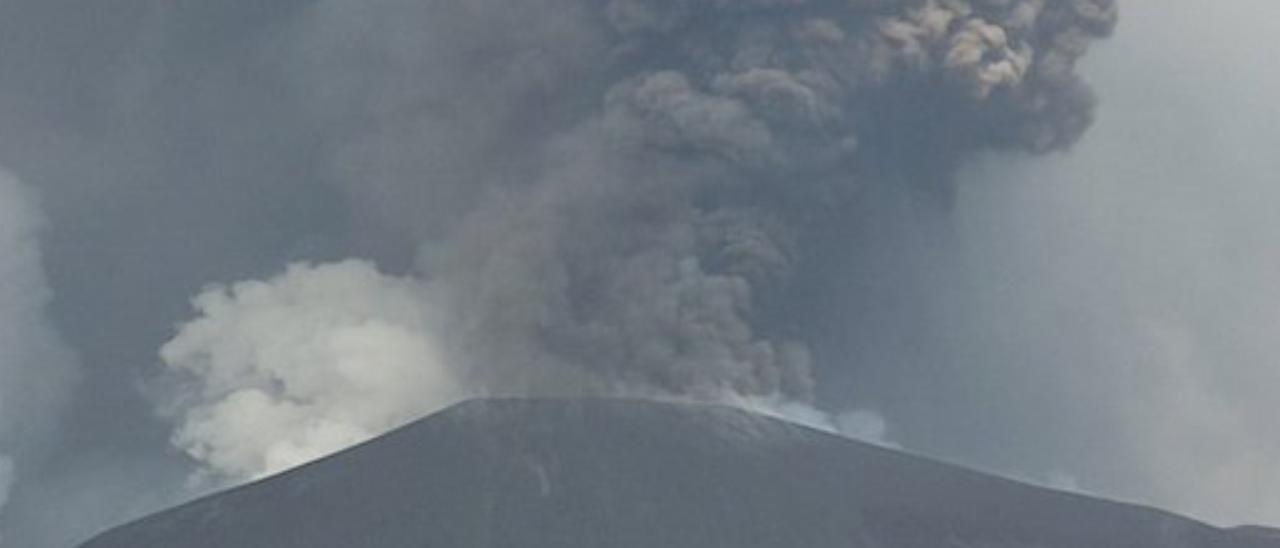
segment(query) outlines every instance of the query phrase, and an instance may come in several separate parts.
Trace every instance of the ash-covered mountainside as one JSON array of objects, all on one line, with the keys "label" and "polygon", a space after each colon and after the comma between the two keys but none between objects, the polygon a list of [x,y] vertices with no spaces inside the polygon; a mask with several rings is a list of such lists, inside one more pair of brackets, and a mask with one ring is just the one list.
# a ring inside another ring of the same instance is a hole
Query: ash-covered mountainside
[{"label": "ash-covered mountainside", "polygon": [[356,448],[272,478],[170,510],[108,532],[85,544],[83,548],[222,547],[252,548],[393,547],[688,547],[1071,548],[1215,548],[1280,547],[1280,540],[1243,530],[1222,530],[1156,510],[1046,490],[859,443],[792,424],[723,407],[680,405],[618,400],[485,400],[462,404]]}]

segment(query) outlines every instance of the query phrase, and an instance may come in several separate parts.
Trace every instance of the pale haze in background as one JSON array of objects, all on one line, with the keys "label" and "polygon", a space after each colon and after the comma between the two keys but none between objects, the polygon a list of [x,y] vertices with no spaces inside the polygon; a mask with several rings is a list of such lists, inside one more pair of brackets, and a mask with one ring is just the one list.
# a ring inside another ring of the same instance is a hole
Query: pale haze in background
[{"label": "pale haze in background", "polygon": [[943,217],[903,201],[869,223],[894,234],[898,245],[885,245],[881,235],[863,241],[854,261],[879,265],[868,272],[851,265],[841,302],[848,313],[831,321],[818,355],[853,361],[842,380],[826,385],[833,400],[850,395],[882,413],[902,446],[1017,478],[1176,509],[1219,524],[1280,523],[1280,442],[1271,419],[1280,411],[1280,345],[1277,340],[1280,221],[1274,216],[1280,160],[1271,151],[1280,140],[1279,76],[1268,70],[1268,14],[1280,14],[1272,3],[1249,1],[1213,4],[1137,0],[1123,4],[1120,28],[1085,58],[1082,69],[1102,99],[1096,124],[1071,152],[1044,159],[994,153],[966,165],[953,211]]},{"label": "pale haze in background", "polygon": [[975,199],[962,199],[957,214],[975,276],[989,281],[973,306],[991,314],[980,336],[991,341],[985,352],[1019,356],[1013,374],[1032,395],[1053,395],[1052,409],[1079,417],[1060,421],[1045,417],[1043,437],[1074,440],[1058,457],[1045,456],[1095,493],[1160,504],[1222,524],[1242,522],[1280,523],[1280,438],[1274,426],[1280,410],[1280,240],[1280,157],[1274,153],[1280,142],[1280,74],[1269,68],[1275,50],[1267,44],[1280,8],[1269,2],[1245,0],[1212,4],[1139,0],[1126,2],[1122,30],[1085,62],[1104,102],[1096,125],[1072,154],[1046,162],[1009,162],[1006,157],[978,163],[964,176]]}]

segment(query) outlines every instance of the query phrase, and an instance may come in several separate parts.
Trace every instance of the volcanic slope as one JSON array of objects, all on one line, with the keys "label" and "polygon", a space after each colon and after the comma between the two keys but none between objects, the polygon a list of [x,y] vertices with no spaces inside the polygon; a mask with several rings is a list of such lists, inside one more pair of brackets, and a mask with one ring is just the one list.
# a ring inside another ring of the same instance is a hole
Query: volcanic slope
[{"label": "volcanic slope", "polygon": [[83,548],[235,547],[240,548],[464,547],[557,548],[593,547],[744,548],[966,548],[1280,548],[1280,539],[1248,529],[1223,530],[1157,510],[1042,489],[838,437],[793,424],[724,407],[601,399],[597,400],[480,400],[464,403],[352,449],[262,481],[196,501],[107,532],[85,544]]}]

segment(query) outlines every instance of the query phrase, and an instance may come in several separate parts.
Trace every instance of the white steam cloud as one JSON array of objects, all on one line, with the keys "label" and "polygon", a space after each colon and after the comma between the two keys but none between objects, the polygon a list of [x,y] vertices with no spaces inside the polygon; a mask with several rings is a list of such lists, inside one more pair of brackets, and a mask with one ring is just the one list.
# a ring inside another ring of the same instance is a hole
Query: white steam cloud
[{"label": "white steam cloud", "polygon": [[206,479],[235,481],[263,477],[365,440],[458,400],[464,395],[454,375],[444,365],[438,342],[432,338],[432,319],[424,289],[416,280],[382,275],[369,263],[354,260],[324,265],[293,265],[274,279],[209,288],[193,300],[200,317],[186,324],[160,352],[164,364],[185,380],[185,390],[169,404],[179,423],[172,442],[203,465]]},{"label": "white steam cloud", "polygon": [[13,465],[11,459],[0,454],[0,512],[7,505],[9,496],[9,491],[13,483]]},{"label": "white steam cloud", "polygon": [[774,397],[770,398],[749,397],[745,398],[729,396],[725,403],[765,415],[785,420],[832,434],[887,448],[902,449],[901,445],[894,439],[888,422],[880,412],[870,409],[854,409],[835,414],[826,412],[806,403]]},{"label": "white steam cloud", "polygon": [[0,170],[0,512],[9,501],[11,489],[18,479],[19,469],[45,447],[74,376],[74,360],[48,321],[45,310],[51,295],[43,270],[38,234],[43,222],[31,192],[15,178]]},{"label": "white steam cloud", "polygon": [[835,417],[834,422],[838,431],[845,436],[865,442],[883,446],[896,448],[901,447],[892,439],[889,426],[885,418],[877,411],[863,409],[844,412]]}]

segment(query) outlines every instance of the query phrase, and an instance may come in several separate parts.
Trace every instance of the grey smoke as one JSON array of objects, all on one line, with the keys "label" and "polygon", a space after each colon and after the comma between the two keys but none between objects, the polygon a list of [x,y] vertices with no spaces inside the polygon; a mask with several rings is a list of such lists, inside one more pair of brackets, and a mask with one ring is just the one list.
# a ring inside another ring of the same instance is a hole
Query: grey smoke
[{"label": "grey smoke", "polygon": [[[349,193],[379,202],[426,203],[428,210],[380,207],[375,215],[418,234],[421,274],[448,287],[457,359],[486,386],[518,392],[545,390],[541,369],[560,387],[565,376],[578,376],[594,391],[637,385],[703,398],[726,392],[810,399],[814,382],[802,335],[791,327],[758,320],[786,303],[786,289],[809,231],[821,230],[864,185],[897,184],[946,193],[952,165],[971,152],[996,146],[1046,151],[1073,143],[1091,118],[1092,96],[1070,69],[1087,38],[1108,33],[1116,15],[1111,2],[912,2],[908,3],[770,2],[717,3],[614,1],[601,11],[571,1],[516,9],[480,2],[431,6],[433,18],[421,18],[416,3],[387,2],[358,10],[339,2],[318,5],[304,61],[318,81],[330,82],[331,60],[384,60],[389,70],[371,82],[402,79],[415,85],[346,90],[356,98],[325,109],[338,122],[388,120],[338,148]],[[437,191],[450,206],[461,195],[469,206],[441,228],[431,205]],[[388,24],[389,39],[349,41],[372,17]],[[385,174],[380,167],[405,167],[412,171]],[[919,165],[939,166],[928,173],[910,173]],[[534,18],[524,10],[555,13]]]},{"label": "grey smoke", "polygon": [[[403,242],[402,257],[412,257],[422,294],[432,294],[441,332],[423,335],[443,343],[443,363],[474,392],[525,395],[643,394],[711,400],[814,404],[816,380],[805,335],[790,315],[789,283],[805,257],[807,242],[837,224],[861,188],[888,185],[944,195],[951,192],[954,165],[968,155],[990,147],[1044,151],[1071,145],[1087,125],[1094,102],[1071,68],[1088,38],[1108,34],[1116,17],[1112,2],[919,2],[885,5],[803,2],[692,3],[621,0],[601,5],[564,0],[511,6],[487,2],[318,3],[291,31],[297,44],[279,61],[296,73],[319,116],[335,135],[332,162],[368,241]],[[185,327],[163,353],[166,362],[191,374],[188,391],[202,396],[178,399],[176,443],[203,464],[232,477],[277,469],[264,432],[234,433],[260,421],[236,420],[297,399],[289,372],[238,358],[240,341],[275,338],[274,323],[324,330],[307,319],[305,302],[257,334],[227,338],[202,335],[221,310],[256,307],[237,291],[229,304],[211,310],[209,296],[196,301],[204,317]],[[302,340],[328,346],[326,334],[302,331]],[[289,413],[323,423],[331,417]],[[315,455],[308,442],[293,454]],[[248,360],[272,361],[250,351]]]},{"label": "grey smoke", "polygon": [[[924,192],[948,192],[950,165],[976,149],[1008,146],[1039,151],[1067,145],[1077,138],[1093,106],[1086,89],[1067,68],[1084,49],[1059,47],[1110,30],[1079,3],[1007,3],[923,2],[889,8],[835,3],[766,2],[707,4],[627,1],[609,4],[606,49],[615,57],[598,106],[553,139],[527,180],[501,188],[501,197],[480,203],[445,249],[450,254],[440,278],[457,296],[464,358],[495,370],[484,382],[499,384],[545,366],[576,371],[606,390],[630,383],[703,398],[729,393],[811,400],[815,380],[803,334],[784,322],[761,320],[788,306],[788,283],[805,257],[804,243],[839,219],[858,188],[883,184],[914,186]],[[569,72],[556,81],[576,84],[554,96],[579,94],[581,78]],[[939,166],[929,174],[909,173],[917,165]]]},{"label": "grey smoke", "polygon": [[[1091,118],[1092,96],[1070,69],[1088,38],[1108,34],[1116,16],[1111,2],[916,2],[890,6],[816,2],[713,3],[617,1],[601,5],[561,0],[512,7],[491,2],[387,2],[358,7],[342,2],[321,2],[292,31],[298,45],[279,61],[297,73],[316,109],[339,137],[331,146],[339,184],[356,206],[357,228],[371,230],[370,241],[404,242],[423,292],[435,295],[445,365],[475,392],[539,396],[621,394],[813,404],[816,381],[806,337],[789,312],[789,283],[805,257],[807,241],[836,225],[861,187],[903,185],[925,193],[949,194],[954,164],[975,151],[995,147],[1045,152],[1074,142]],[[174,341],[202,340],[189,359],[166,350],[164,361],[192,373],[197,398],[179,402],[178,446],[219,472],[242,476],[245,462],[271,462],[269,446],[228,443],[272,436],[229,434],[241,418],[292,397],[291,379],[274,368],[217,359],[238,342],[196,335],[215,315],[204,302],[203,315]],[[327,345],[324,333],[305,332],[304,340]],[[288,325],[313,326],[302,310]],[[266,371],[264,378],[237,373],[245,368]]]}]

